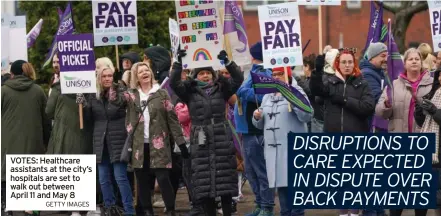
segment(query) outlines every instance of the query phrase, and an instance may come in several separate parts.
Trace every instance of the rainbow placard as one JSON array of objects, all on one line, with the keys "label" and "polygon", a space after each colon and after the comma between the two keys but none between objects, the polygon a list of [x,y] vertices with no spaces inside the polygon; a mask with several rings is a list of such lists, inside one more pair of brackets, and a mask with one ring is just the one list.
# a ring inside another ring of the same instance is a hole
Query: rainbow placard
[{"label": "rainbow placard", "polygon": [[210,66],[216,69],[222,66],[217,56],[223,48],[223,28],[220,19],[220,13],[216,1],[176,1],[176,6],[177,18],[181,48],[187,50],[187,55],[182,59],[184,68],[190,69]]}]

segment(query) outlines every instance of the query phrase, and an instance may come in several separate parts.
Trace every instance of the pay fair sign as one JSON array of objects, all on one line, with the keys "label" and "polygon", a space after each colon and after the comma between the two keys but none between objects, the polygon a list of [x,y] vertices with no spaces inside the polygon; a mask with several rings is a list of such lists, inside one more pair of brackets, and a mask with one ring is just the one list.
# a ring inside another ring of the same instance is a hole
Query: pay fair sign
[{"label": "pay fair sign", "polygon": [[428,3],[430,16],[431,28],[432,37],[434,50],[436,52],[441,51],[441,1],[437,1],[429,0]]},{"label": "pay fair sign", "polygon": [[60,81],[62,94],[89,93],[96,93],[95,59],[93,48],[93,34],[80,34],[78,35],[63,35],[57,36],[57,40],[58,56],[60,64]]},{"label": "pay fair sign", "polygon": [[263,5],[258,7],[260,28],[263,46],[262,47],[264,66],[266,68],[284,67],[288,66],[303,65],[301,40],[300,19],[297,3],[283,3],[281,4]]}]

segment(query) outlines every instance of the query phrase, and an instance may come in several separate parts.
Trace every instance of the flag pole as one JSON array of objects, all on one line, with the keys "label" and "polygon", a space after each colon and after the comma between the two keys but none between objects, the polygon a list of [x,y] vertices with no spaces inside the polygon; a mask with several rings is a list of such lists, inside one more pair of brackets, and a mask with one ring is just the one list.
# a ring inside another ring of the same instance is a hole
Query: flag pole
[{"label": "flag pole", "polygon": [[322,54],[323,49],[322,32],[322,9],[320,4],[318,7],[318,29],[319,45],[319,54]]},{"label": "flag pole", "polygon": [[[286,82],[288,85],[288,86],[290,85],[288,75],[287,67],[284,67],[284,75]],[[288,111],[291,112],[292,112],[291,104],[288,102]]]}]

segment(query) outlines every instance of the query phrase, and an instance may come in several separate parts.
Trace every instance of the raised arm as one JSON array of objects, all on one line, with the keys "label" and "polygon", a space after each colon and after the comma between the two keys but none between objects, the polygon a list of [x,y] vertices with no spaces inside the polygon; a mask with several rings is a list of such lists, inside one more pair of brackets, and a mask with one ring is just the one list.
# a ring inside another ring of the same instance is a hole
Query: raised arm
[{"label": "raised arm", "polygon": [[323,71],[325,60],[325,55],[318,55],[316,59],[316,69],[312,71],[311,78],[309,85],[312,95],[316,96],[320,96],[324,98],[328,97],[329,95],[329,91],[327,87],[323,81],[323,77],[324,71]]}]

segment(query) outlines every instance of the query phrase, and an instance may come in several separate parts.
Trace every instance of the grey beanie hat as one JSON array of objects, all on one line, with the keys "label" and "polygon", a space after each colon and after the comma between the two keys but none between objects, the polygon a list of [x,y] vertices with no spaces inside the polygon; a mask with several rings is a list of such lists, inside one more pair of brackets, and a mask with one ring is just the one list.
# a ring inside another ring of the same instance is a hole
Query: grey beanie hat
[{"label": "grey beanie hat", "polygon": [[384,43],[378,42],[374,43],[371,43],[366,53],[367,57],[367,60],[371,60],[373,58],[377,56],[381,53],[387,51],[387,47]]}]

